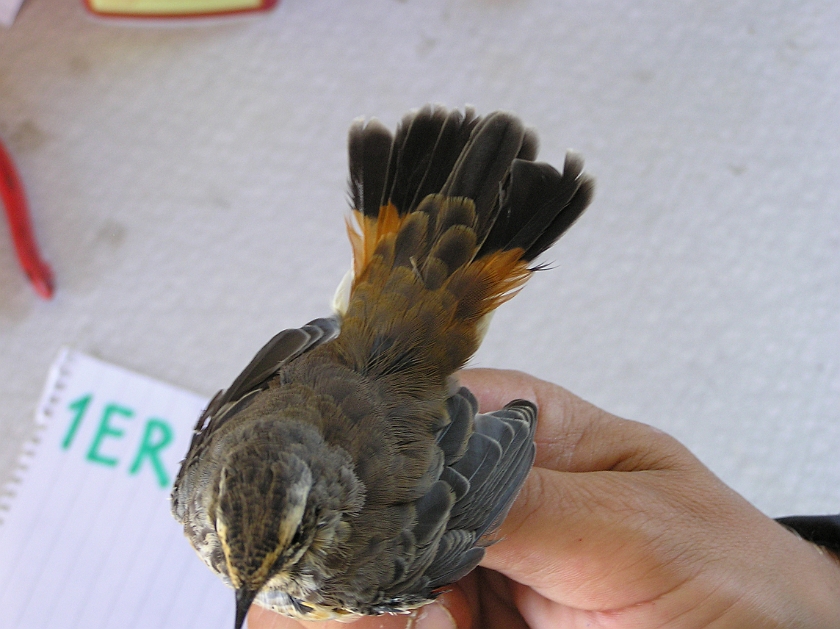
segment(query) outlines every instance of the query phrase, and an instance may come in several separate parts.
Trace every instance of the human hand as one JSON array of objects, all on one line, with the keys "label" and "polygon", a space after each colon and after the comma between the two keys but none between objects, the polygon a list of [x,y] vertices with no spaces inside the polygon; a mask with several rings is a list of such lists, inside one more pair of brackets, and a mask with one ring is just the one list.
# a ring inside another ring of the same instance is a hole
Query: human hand
[{"label": "human hand", "polygon": [[[450,588],[434,603],[410,615],[364,618],[351,625],[355,629],[392,629],[563,628],[589,627],[685,629],[743,627],[834,627],[840,625],[840,561],[794,535],[763,514],[718,479],[676,440],[650,426],[618,418],[585,402],[560,387],[517,372],[468,369],[458,377],[477,396],[483,410],[493,410],[516,398],[531,399],[540,408],[535,466],[497,537],[501,540],[488,548],[481,567]],[[249,621],[249,629],[287,629],[293,627],[338,627],[338,623],[302,623],[253,607]]]}]

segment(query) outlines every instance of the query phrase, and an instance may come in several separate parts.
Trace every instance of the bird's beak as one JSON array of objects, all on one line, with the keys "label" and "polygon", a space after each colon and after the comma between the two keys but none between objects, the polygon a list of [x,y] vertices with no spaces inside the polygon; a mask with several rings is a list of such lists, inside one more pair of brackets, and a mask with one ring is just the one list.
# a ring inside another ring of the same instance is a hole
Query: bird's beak
[{"label": "bird's beak", "polygon": [[257,593],[257,591],[244,586],[237,589],[235,593],[236,606],[235,619],[235,625],[234,629],[242,629],[248,611]]}]

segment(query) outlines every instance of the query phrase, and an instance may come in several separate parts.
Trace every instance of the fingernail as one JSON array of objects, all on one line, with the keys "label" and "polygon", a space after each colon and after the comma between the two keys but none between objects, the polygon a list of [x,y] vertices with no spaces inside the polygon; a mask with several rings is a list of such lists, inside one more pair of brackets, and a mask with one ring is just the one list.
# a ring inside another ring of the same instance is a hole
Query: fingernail
[{"label": "fingernail", "polygon": [[423,607],[418,613],[416,620],[415,629],[457,629],[454,619],[447,609],[442,605],[438,603],[432,603]]}]

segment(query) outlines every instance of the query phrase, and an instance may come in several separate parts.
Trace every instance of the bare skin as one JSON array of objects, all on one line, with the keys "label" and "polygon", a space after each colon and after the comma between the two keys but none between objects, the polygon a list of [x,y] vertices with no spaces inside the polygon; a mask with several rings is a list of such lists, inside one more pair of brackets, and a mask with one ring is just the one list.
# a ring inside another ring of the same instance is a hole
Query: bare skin
[{"label": "bare skin", "polygon": [[[840,560],[789,532],[727,487],[675,439],[650,426],[609,415],[558,386],[515,371],[469,370],[459,373],[460,382],[472,390],[484,411],[499,408],[515,397],[532,400],[540,407],[536,464],[498,536],[501,541],[489,548],[481,567],[456,584],[435,603],[406,616],[365,617],[352,624],[353,629],[571,629],[581,627],[596,629],[815,628],[840,626]],[[252,606],[249,618],[249,629],[334,628],[349,626],[339,622],[303,623]]]}]

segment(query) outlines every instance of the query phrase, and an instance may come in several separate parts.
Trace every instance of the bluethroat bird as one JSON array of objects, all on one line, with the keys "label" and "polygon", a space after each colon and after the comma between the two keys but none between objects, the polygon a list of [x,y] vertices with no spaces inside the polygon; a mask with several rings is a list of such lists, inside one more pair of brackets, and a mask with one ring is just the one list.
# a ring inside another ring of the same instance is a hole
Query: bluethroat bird
[{"label": "bluethroat bird", "polygon": [[538,138],[514,116],[500,111],[480,118],[469,108],[462,112],[429,105],[404,117],[394,136],[378,121],[356,121],[349,132],[352,267],[336,294],[333,315],[275,335],[226,390],[217,393],[199,420],[171,496],[172,511],[198,555],[236,594],[235,628],[240,629],[252,602],[298,619],[313,620],[403,612],[432,601],[442,589],[475,569],[533,465],[536,406],[518,399],[496,412],[478,415],[476,398],[452,376],[476,352],[493,310],[516,294],[537,267],[533,260],[551,246],[585,210],[593,194],[593,180],[582,172],[582,158],[569,151],[561,173],[548,164],[535,162]]}]

